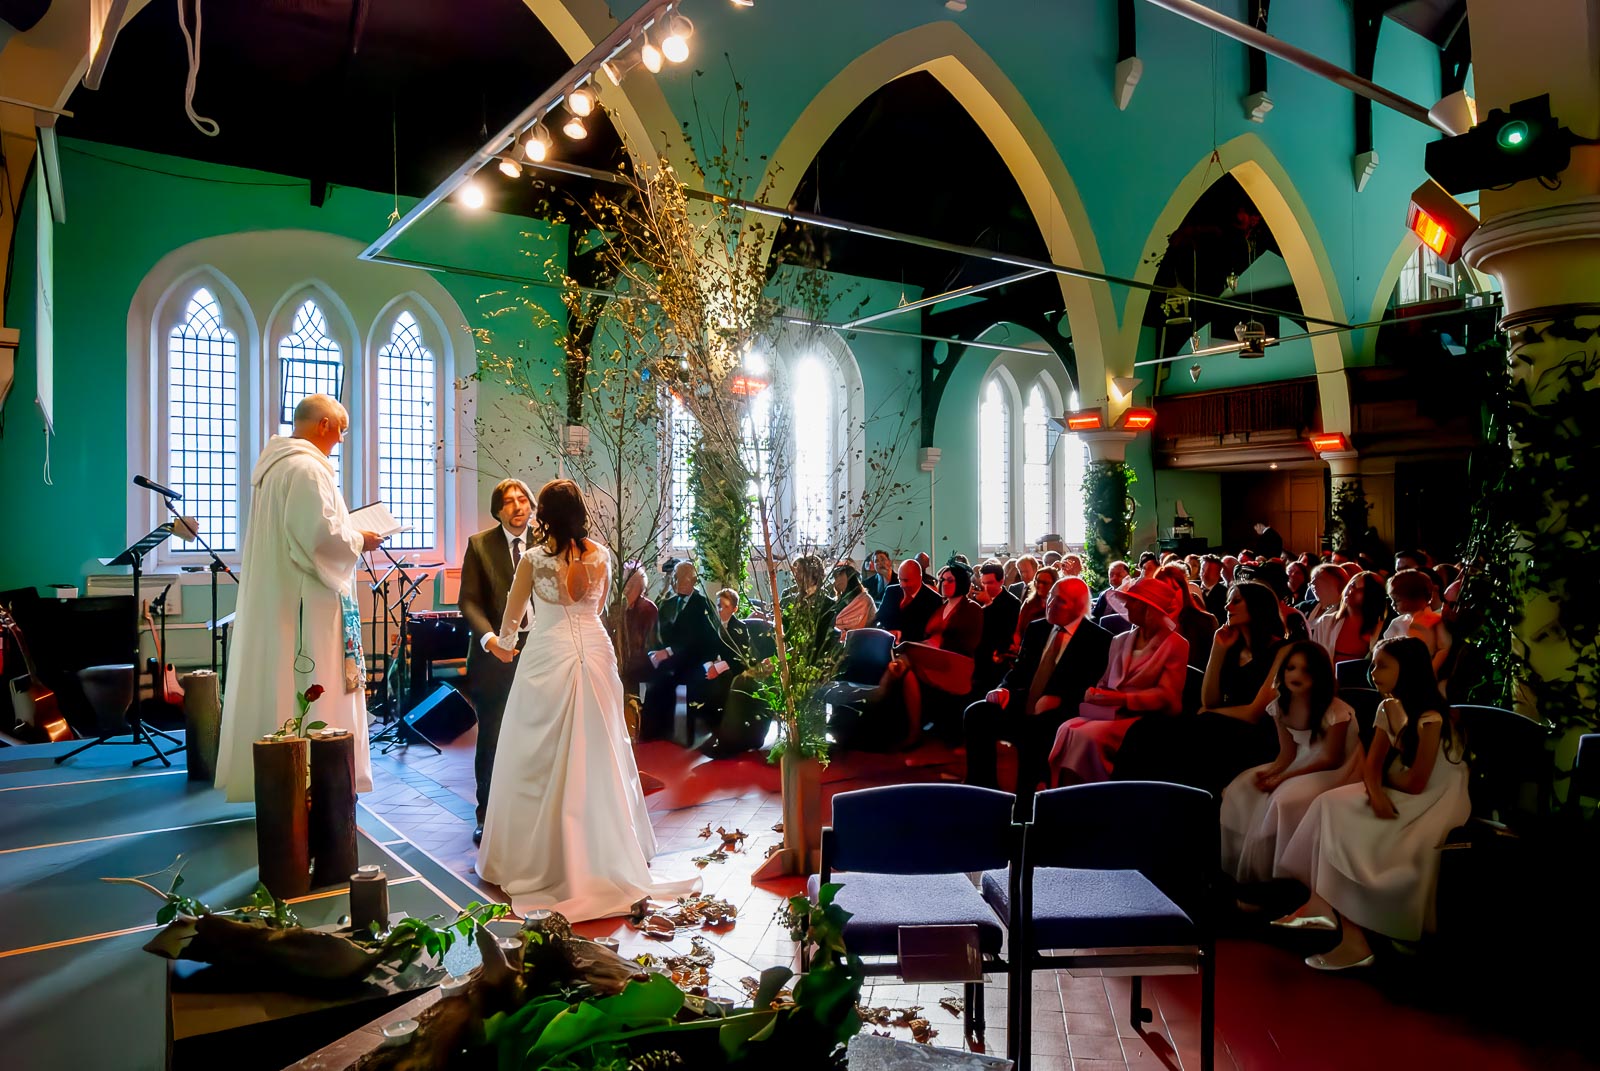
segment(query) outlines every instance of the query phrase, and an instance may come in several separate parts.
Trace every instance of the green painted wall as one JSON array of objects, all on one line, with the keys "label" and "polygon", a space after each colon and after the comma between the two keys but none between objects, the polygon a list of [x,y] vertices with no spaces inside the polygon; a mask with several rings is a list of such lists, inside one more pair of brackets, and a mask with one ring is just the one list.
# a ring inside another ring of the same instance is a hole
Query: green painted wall
[{"label": "green painted wall", "polygon": [[1162,530],[1171,527],[1176,515],[1176,503],[1181,500],[1195,523],[1195,537],[1206,540],[1212,546],[1220,545],[1222,535],[1221,511],[1221,473],[1162,469],[1154,471],[1152,480],[1156,512],[1155,521]]}]

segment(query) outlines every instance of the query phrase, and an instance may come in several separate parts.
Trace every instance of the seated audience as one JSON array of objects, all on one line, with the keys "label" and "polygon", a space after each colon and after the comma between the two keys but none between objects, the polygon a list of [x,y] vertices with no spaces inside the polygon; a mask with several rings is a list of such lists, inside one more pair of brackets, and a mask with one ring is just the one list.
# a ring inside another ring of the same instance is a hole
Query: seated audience
[{"label": "seated audience", "polygon": [[750,683],[746,670],[757,660],[752,653],[747,624],[737,614],[740,598],[735,590],[725,587],[716,593],[719,650],[714,660],[707,665],[704,709],[715,718],[711,736],[701,749],[715,757],[724,757],[754,749],[763,743],[771,719],[766,709],[749,695]]},{"label": "seated audience", "polygon": [[782,599],[785,636],[805,634],[812,637],[810,652],[814,657],[831,645],[837,645],[838,635],[834,631],[836,605],[832,596],[825,588],[825,567],[819,555],[803,554],[794,559],[791,565],[793,583]]},{"label": "seated audience", "polygon": [[901,563],[898,572],[899,583],[889,587],[879,606],[873,626],[893,633],[897,642],[916,642],[924,638],[928,621],[941,606],[941,599],[923,583],[923,570],[916,560],[909,559]]},{"label": "seated audience", "polygon": [[659,648],[648,653],[654,668],[642,707],[640,739],[653,739],[671,735],[677,685],[685,686],[690,718],[698,715],[715,721],[721,710],[706,706],[707,690],[706,663],[717,660],[722,650],[716,614],[704,596],[696,589],[696,570],[693,562],[679,561],[673,572],[674,594],[660,606],[658,621]]},{"label": "seated audience", "polygon": [[[637,694],[639,687],[651,677],[653,669],[648,652],[657,646],[656,635],[658,612],[656,604],[645,596],[646,580],[643,568],[637,563],[628,563],[624,570],[622,626],[627,632],[626,658],[622,674],[626,694]],[[620,640],[620,632],[613,623],[613,633]]]},{"label": "seated audience", "polygon": [[1042,564],[1047,567],[1056,567],[1061,560],[1062,556],[1059,551],[1051,550],[1044,553]]},{"label": "seated audience", "polygon": [[1112,604],[1134,627],[1112,638],[1105,670],[1096,685],[1088,689],[1076,716],[1065,722],[1056,733],[1049,763],[1059,784],[1107,780],[1124,734],[1143,716],[1177,716],[1180,712],[1189,656],[1189,645],[1177,628],[1177,615],[1184,598],[1170,581],[1160,576],[1136,581],[1125,591],[1111,593]]},{"label": "seated audience", "polygon": [[1125,561],[1117,560],[1109,564],[1107,572],[1108,585],[1095,600],[1090,615],[1091,620],[1098,622],[1105,614],[1112,611],[1107,597],[1110,592],[1118,590],[1125,584],[1130,573],[1129,567]]},{"label": "seated audience", "polygon": [[1225,617],[1228,592],[1228,582],[1223,575],[1223,559],[1215,554],[1207,554],[1201,559],[1200,574],[1200,583],[1206,610],[1219,620]]},{"label": "seated audience", "polygon": [[1029,588],[1033,581],[1038,568],[1038,561],[1032,554],[1025,554],[1017,559],[1018,582],[1012,585],[1012,593],[1025,603],[1027,599]]},{"label": "seated audience", "polygon": [[1288,602],[1293,608],[1298,608],[1298,604],[1306,600],[1308,592],[1309,572],[1303,563],[1296,559],[1286,563],[1285,567],[1288,592]]},{"label": "seated audience", "polygon": [[1330,563],[1317,566],[1312,570],[1308,596],[1295,607],[1304,615],[1309,632],[1315,629],[1317,621],[1323,616],[1337,613],[1341,605],[1342,593],[1347,580],[1343,571],[1339,566]]},{"label": "seated audience", "polygon": [[1279,869],[1279,860],[1315,797],[1324,791],[1359,780],[1362,748],[1352,709],[1337,697],[1332,662],[1319,644],[1303,640],[1289,647],[1278,677],[1277,692],[1265,711],[1277,728],[1278,756],[1272,762],[1243,771],[1223,792],[1221,810],[1221,859],[1223,870],[1241,884],[1267,882]]},{"label": "seated audience", "polygon": [[1280,615],[1283,622],[1286,636],[1291,641],[1306,638],[1308,630],[1304,616],[1290,604],[1286,571],[1282,562],[1277,560],[1267,560],[1248,566],[1244,571],[1244,578],[1264,584],[1271,589],[1278,598]]},{"label": "seated audience", "polygon": [[854,566],[844,562],[833,569],[835,604],[834,627],[842,633],[871,625],[877,614],[877,604],[865,588]]},{"label": "seated audience", "polygon": [[1230,585],[1236,580],[1235,573],[1240,561],[1238,557],[1231,555],[1225,555],[1220,560],[1223,583]]},{"label": "seated audience", "polygon": [[1137,560],[1138,577],[1147,579],[1154,576],[1161,564],[1159,555],[1153,552],[1145,551],[1140,554]]},{"label": "seated audience", "polygon": [[1384,634],[1385,640],[1409,636],[1419,639],[1428,649],[1431,664],[1436,674],[1445,662],[1452,642],[1448,627],[1443,623],[1442,616],[1430,607],[1435,584],[1422,569],[1403,569],[1388,580],[1389,599],[1396,613]]},{"label": "seated audience", "polygon": [[1069,553],[1061,557],[1058,567],[1058,575],[1062,577],[1075,576],[1081,576],[1083,565],[1081,557],[1076,554]]},{"label": "seated audience", "polygon": [[1029,625],[1043,617],[1050,587],[1056,582],[1057,576],[1054,570],[1041,568],[1034,573],[1033,580],[1022,599],[1022,607],[1019,613],[1017,625],[1013,635],[1011,646],[1012,651],[1020,650],[1022,638]]},{"label": "seated audience", "polygon": [[1200,597],[1187,581],[1183,566],[1175,564],[1163,566],[1157,577],[1173,586],[1180,598],[1180,607],[1176,620],[1177,628],[1188,644],[1189,665],[1203,666],[1208,659],[1218,622],[1205,608]]},{"label": "seated audience", "polygon": [[862,586],[873,599],[876,604],[881,604],[888,589],[895,581],[893,561],[888,551],[880,549],[874,552],[871,561],[871,570],[862,580]]},{"label": "seated audience", "polygon": [[925,726],[931,725],[949,739],[957,736],[960,702],[971,692],[974,669],[973,657],[982,633],[982,609],[968,598],[972,576],[966,566],[953,560],[939,571],[938,582],[942,604],[929,620],[923,641],[899,644],[881,686],[873,702],[901,704],[908,726],[906,746],[915,746]]},{"label": "seated audience", "polygon": [[1017,596],[1020,606],[1021,596],[1014,588],[1022,581],[1017,558],[1008,558],[1004,564],[1004,582],[1006,587],[1013,590],[1013,595]]},{"label": "seated audience", "polygon": [[1312,623],[1311,638],[1325,649],[1334,663],[1370,658],[1373,647],[1381,638],[1385,599],[1383,583],[1374,573],[1358,572],[1344,587],[1339,608],[1334,614],[1322,614]]},{"label": "seated audience", "polygon": [[1325,971],[1368,966],[1375,960],[1364,929],[1401,941],[1416,941],[1431,927],[1441,845],[1450,832],[1469,818],[1468,771],[1448,707],[1439,693],[1426,644],[1413,636],[1381,642],[1374,655],[1372,682],[1386,697],[1378,708],[1372,742],[1362,769],[1362,781],[1318,794],[1282,856],[1281,872],[1308,885],[1312,894],[1304,905],[1275,924],[1295,928],[1339,930],[1339,944],[1330,951],[1309,957],[1306,964]]},{"label": "seated audience", "polygon": [[1048,757],[1058,728],[1066,719],[1076,716],[1085,691],[1104,676],[1112,637],[1085,618],[1089,603],[1089,588],[1080,578],[1068,578],[1055,585],[1047,601],[1046,616],[1028,629],[1021,651],[1000,686],[967,708],[964,719],[968,784],[997,788],[996,749],[999,740],[1010,740],[1017,748],[1017,815],[1024,819],[1032,815],[1031,799],[1035,786],[1046,778]]},{"label": "seated audience", "polygon": [[1021,607],[1020,601],[1003,585],[1004,571],[998,562],[990,561],[980,567],[975,599],[982,608],[982,629],[974,657],[974,688],[987,691],[998,681],[1011,661],[1011,645]]},{"label": "seated audience", "polygon": [[1215,796],[1244,769],[1269,761],[1277,751],[1276,731],[1264,713],[1276,693],[1273,683],[1285,644],[1278,600],[1269,587],[1245,580],[1233,586],[1227,607],[1228,622],[1216,632],[1201,691],[1201,712],[1195,717],[1140,719],[1125,735],[1115,773],[1116,779],[1165,781],[1202,788]]}]

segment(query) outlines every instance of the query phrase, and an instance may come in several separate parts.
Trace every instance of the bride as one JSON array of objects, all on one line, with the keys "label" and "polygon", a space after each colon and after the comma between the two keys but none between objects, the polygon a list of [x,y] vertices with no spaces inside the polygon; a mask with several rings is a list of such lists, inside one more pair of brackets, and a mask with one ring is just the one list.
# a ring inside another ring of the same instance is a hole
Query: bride
[{"label": "bride", "polygon": [[538,602],[503,719],[476,871],[506,891],[519,914],[543,907],[557,911],[573,922],[623,914],[643,896],[676,897],[699,889],[699,878],[670,882],[653,875],[648,866],[656,847],[623,714],[623,695],[614,650],[599,614],[611,581],[611,552],[588,537],[588,513],[578,486],[568,479],[547,482],[537,494],[536,539],[517,565],[499,634],[487,646],[496,657],[509,662],[531,594]]}]

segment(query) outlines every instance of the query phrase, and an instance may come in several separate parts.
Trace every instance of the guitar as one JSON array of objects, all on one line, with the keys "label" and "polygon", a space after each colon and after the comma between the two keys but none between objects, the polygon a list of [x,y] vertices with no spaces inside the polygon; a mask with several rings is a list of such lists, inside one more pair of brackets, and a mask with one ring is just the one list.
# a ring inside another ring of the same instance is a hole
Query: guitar
[{"label": "guitar", "polygon": [[55,693],[44,684],[27,648],[20,629],[7,609],[0,606],[0,630],[4,630],[21,655],[28,676],[27,703],[31,712],[24,718],[14,720],[19,735],[34,742],[54,742],[75,739],[76,735],[59,711]]},{"label": "guitar", "polygon": [[174,665],[165,662],[161,635],[157,632],[153,619],[149,602],[145,602],[143,609],[144,619],[150,631],[156,654],[154,665],[152,687],[163,703],[180,707],[183,702],[185,693],[178,679]]}]

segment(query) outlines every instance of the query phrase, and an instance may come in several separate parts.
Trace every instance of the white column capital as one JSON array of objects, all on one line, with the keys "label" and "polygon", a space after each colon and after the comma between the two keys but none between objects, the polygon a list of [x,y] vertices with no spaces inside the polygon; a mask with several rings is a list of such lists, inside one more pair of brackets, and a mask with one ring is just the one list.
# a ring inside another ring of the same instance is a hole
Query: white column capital
[{"label": "white column capital", "polygon": [[1087,445],[1091,461],[1102,461],[1123,462],[1126,458],[1126,448],[1136,437],[1136,432],[1107,429],[1099,429],[1077,433],[1080,438]]}]

